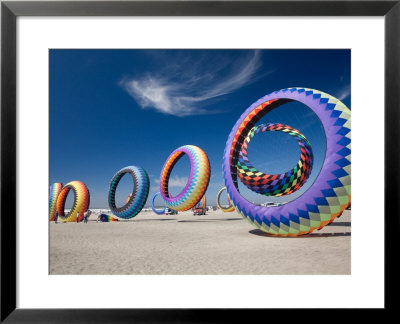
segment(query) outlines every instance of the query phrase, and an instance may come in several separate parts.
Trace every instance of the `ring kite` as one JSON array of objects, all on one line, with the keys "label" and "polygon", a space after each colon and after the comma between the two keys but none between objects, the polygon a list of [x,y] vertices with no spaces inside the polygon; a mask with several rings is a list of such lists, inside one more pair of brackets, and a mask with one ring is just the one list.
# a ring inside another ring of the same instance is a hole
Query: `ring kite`
[{"label": "ring kite", "polygon": [[[290,88],[279,90],[267,95],[251,105],[241,116],[234,126],[228,138],[224,152],[223,161],[223,169],[225,184],[232,202],[239,213],[253,225],[270,234],[280,236],[296,236],[310,233],[330,223],[337,217],[341,215],[351,202],[351,112],[341,101],[321,91],[304,88]],[[240,195],[237,180],[237,166],[242,145],[249,132],[260,119],[271,110],[291,101],[297,101],[307,106],[319,117],[326,135],[326,155],[321,169],[312,186],[298,198],[278,207],[268,207],[252,204]]]},{"label": "ring kite", "polygon": [[50,221],[54,221],[55,219],[56,209],[57,211],[56,206],[57,198],[62,188],[62,183],[55,182],[57,183],[53,183],[50,187],[49,198],[49,217]]},{"label": "ring kite", "polygon": [[[289,126],[281,124],[270,123],[258,125],[252,128],[244,141],[241,149],[239,153],[239,157],[237,165],[237,173],[242,183],[254,192],[268,196],[282,196],[290,194],[301,188],[310,175],[313,163],[313,155],[311,145],[304,135],[297,130]],[[249,161],[247,155],[247,148],[250,141],[256,134],[269,131],[281,131],[295,137],[300,147],[300,158],[297,164],[290,170],[283,174],[272,175],[263,173],[257,170]]]},{"label": "ring kite", "polygon": [[[185,145],[173,151],[166,161],[163,167],[160,178],[160,193],[167,206],[177,211],[185,211],[190,209],[195,206],[204,195],[209,183],[210,175],[210,166],[208,157],[202,149],[193,145]],[[171,172],[174,166],[184,154],[188,155],[190,162],[190,173],[188,181],[183,190],[175,197],[171,196],[168,190],[168,183]]]},{"label": "ring kite", "polygon": [[[108,198],[109,207],[113,214],[121,218],[128,219],[133,217],[137,215],[142,209],[146,203],[149,191],[149,178],[147,173],[142,167],[134,166],[127,166],[118,171],[113,177],[110,183]],[[125,174],[129,174],[132,177],[134,184],[132,193],[127,200],[124,206],[120,207],[116,207],[115,200],[115,195],[117,187],[121,179]]]},{"label": "ring kite", "polygon": [[224,187],[218,192],[216,201],[217,203],[218,208],[224,212],[231,212],[235,211],[235,207],[233,205],[230,200],[229,196],[229,194],[227,198],[228,200],[228,207],[222,207],[222,205],[220,203],[220,197],[222,192],[226,190],[226,187]]},{"label": "ring kite", "polygon": [[160,195],[160,192],[156,192],[152,198],[151,205],[152,209],[156,214],[161,215],[165,214],[166,208],[165,208],[161,210],[157,210],[154,205],[154,202],[157,195]]},{"label": "ring kite", "polygon": [[[78,221],[83,221],[84,213],[88,210],[90,202],[90,194],[88,189],[84,183],[80,181],[73,181],[66,184],[62,189],[58,196],[56,206],[57,204],[57,209],[60,219],[65,222],[77,222],[77,215],[79,212],[79,217]],[[71,190],[73,191],[75,196],[73,206],[69,213],[65,215],[64,208],[65,210],[65,203],[68,195]]]}]

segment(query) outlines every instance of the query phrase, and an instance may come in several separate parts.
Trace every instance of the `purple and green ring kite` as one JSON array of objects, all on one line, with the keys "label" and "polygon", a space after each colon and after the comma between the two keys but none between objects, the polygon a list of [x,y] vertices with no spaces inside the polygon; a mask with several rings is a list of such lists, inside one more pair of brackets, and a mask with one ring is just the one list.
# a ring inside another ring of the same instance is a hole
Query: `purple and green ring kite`
[{"label": "purple and green ring kite", "polygon": [[[296,236],[310,233],[330,223],[344,211],[351,203],[351,112],[341,101],[321,91],[304,88],[287,88],[269,94],[252,104],[241,116],[234,126],[228,138],[224,152],[223,161],[223,172],[228,194],[237,211],[247,220],[256,227],[270,234],[280,236]],[[309,107],[319,118],[323,126],[326,137],[326,155],[321,169],[312,186],[298,198],[286,204],[276,207],[266,207],[253,204],[240,195],[238,186],[237,177],[237,165],[241,148],[246,137],[257,122],[271,110],[291,101],[297,101]]]}]

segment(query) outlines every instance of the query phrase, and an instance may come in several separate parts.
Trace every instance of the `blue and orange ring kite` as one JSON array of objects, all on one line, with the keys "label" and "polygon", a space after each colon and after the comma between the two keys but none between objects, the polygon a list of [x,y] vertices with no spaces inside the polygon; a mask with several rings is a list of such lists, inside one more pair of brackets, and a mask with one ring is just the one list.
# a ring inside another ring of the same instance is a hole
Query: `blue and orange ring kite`
[{"label": "blue and orange ring kite", "polygon": [[[205,152],[199,147],[192,145],[185,145],[173,151],[166,161],[162,169],[160,180],[160,192],[163,199],[167,206],[177,211],[185,211],[190,209],[197,204],[207,189],[210,177],[210,167],[209,160]],[[174,166],[184,154],[188,155],[190,162],[190,173],[188,181],[183,190],[175,197],[171,197],[168,188],[169,177]]]},{"label": "blue and orange ring kite", "polygon": [[161,215],[165,214],[166,208],[165,208],[161,210],[157,210],[154,205],[154,202],[157,195],[160,195],[160,192],[156,192],[152,198],[151,205],[152,209],[156,214]]},{"label": "blue and orange ring kite", "polygon": [[[233,128],[228,138],[224,152],[223,161],[223,170],[225,182],[229,196],[237,211],[252,224],[262,230],[273,235],[282,236],[296,236],[310,233],[330,223],[344,211],[351,203],[351,112],[341,101],[321,91],[304,88],[287,88],[267,95],[251,105],[241,116]],[[272,208],[253,204],[240,195],[237,180],[237,165],[242,144],[249,132],[260,119],[271,110],[291,101],[297,101],[309,107],[319,118],[323,126],[326,137],[326,155],[320,172],[313,184],[307,191],[295,200],[281,206]]]},{"label": "blue and orange ring kite", "polygon": [[[147,173],[142,167],[136,166],[127,166],[118,171],[113,177],[110,183],[108,198],[109,207],[113,214],[121,218],[128,219],[133,217],[137,215],[142,209],[147,200],[148,195],[149,191],[149,178]],[[133,180],[134,184],[132,194],[128,196],[126,204],[120,208],[116,207],[115,201],[115,197],[116,189],[121,179],[125,174],[130,174]]]},{"label": "blue and orange ring kite", "polygon": [[[310,175],[313,163],[313,155],[311,145],[304,135],[297,130],[287,125],[272,123],[257,125],[252,128],[243,143],[239,156],[237,167],[237,174],[244,185],[254,192],[268,196],[282,196],[290,194],[301,188],[301,187],[307,180]],[[300,147],[300,158],[297,164],[289,171],[285,173],[272,175],[263,173],[256,169],[249,161],[247,155],[247,148],[250,141],[256,134],[269,131],[281,131],[295,137]]]}]

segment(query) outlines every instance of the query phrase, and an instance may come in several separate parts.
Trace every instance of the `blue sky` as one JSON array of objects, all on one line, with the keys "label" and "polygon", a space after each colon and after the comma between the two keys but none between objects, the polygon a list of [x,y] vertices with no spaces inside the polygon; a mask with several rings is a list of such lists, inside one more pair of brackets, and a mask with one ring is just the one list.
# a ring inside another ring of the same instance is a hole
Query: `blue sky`
[{"label": "blue sky", "polygon": [[[150,191],[147,206],[155,192],[159,190],[159,178],[163,164],[171,152],[182,145],[190,144],[200,146],[209,157],[211,168],[210,183],[206,193],[207,204],[215,205],[216,194],[224,184],[222,172],[222,157],[228,135],[240,115],[254,102],[270,92],[284,88],[297,86],[317,89],[339,98],[350,108],[350,50],[50,50],[50,141],[49,145],[50,161],[50,183],[77,180],[83,181],[89,188],[91,196],[91,208],[108,208],[107,198],[109,182],[117,171],[128,165],[137,165],[145,168],[150,178]],[[298,129],[307,137],[312,146],[315,160],[310,178],[300,191],[287,197],[276,198],[257,195],[240,184],[240,190],[247,199],[258,203],[269,201],[289,201],[304,192],[310,186],[320,170],[325,152],[325,135],[318,118],[304,104],[290,103],[282,106],[263,117],[259,123],[272,122],[284,123]],[[268,174],[286,172],[298,162],[299,149],[296,141],[288,135],[277,132],[270,132],[256,135],[249,145],[248,154],[253,165]],[[185,156],[175,165],[169,184],[171,194],[176,195],[184,187],[189,173],[189,159]],[[116,192],[116,206],[121,206],[132,189],[132,179],[124,175]],[[67,207],[72,203],[73,195],[69,194]],[[162,205],[161,198],[156,198],[156,204]]]}]

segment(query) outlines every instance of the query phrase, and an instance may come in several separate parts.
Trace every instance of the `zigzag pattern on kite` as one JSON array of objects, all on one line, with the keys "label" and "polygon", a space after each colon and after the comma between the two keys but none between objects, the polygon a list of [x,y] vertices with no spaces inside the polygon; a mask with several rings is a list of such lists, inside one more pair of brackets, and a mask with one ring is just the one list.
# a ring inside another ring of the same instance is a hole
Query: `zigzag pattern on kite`
[{"label": "zigzag pattern on kite", "polygon": [[[310,233],[332,222],[335,218],[340,216],[351,203],[351,112],[344,104],[337,99],[321,91],[304,88],[289,88],[276,91],[262,98],[250,106],[241,116],[231,131],[224,151],[223,168],[225,183],[229,195],[238,212],[252,224],[264,231],[273,235],[284,236],[295,236]],[[249,202],[239,194],[237,179],[237,165],[240,150],[244,140],[257,121],[268,112],[276,107],[293,100],[303,103],[311,109],[320,119],[324,129],[327,141],[326,146],[326,156],[320,172],[312,186],[301,196],[295,200],[278,207],[267,207],[255,205]]]},{"label": "zigzag pattern on kite", "polygon": [[[311,172],[313,161],[313,155],[311,145],[304,135],[297,130],[287,125],[272,123],[267,123],[253,127],[245,139],[239,152],[239,156],[237,164],[237,174],[243,184],[253,191],[268,196],[282,196],[290,194],[301,188],[301,187],[307,180]],[[281,131],[295,137],[300,147],[300,158],[298,162],[292,169],[285,173],[272,175],[262,173],[253,166],[248,159],[247,154],[248,145],[251,139],[257,134],[269,131]]]},{"label": "zigzag pattern on kite", "polygon": [[[108,197],[108,201],[110,209],[115,216],[122,218],[127,219],[131,218],[135,216],[141,211],[145,204],[149,193],[149,189],[150,185],[149,178],[147,173],[142,167],[136,166],[127,166],[118,171],[113,177],[110,182],[109,192]],[[134,183],[132,194],[129,195],[125,205],[120,208],[116,207],[115,200],[115,195],[117,187],[121,179],[125,174],[129,174],[132,178]]]},{"label": "zigzag pattern on kite", "polygon": [[[167,206],[177,211],[183,211],[188,210],[195,206],[204,195],[209,183],[210,175],[210,166],[208,158],[204,151],[198,147],[193,145],[185,145],[173,151],[167,159],[162,169],[160,177],[160,193]],[[185,153],[189,157],[191,169],[188,181],[184,189],[175,197],[172,198],[168,190],[168,183],[171,172],[174,166]]]},{"label": "zigzag pattern on kite", "polygon": [[[80,181],[71,181],[64,186],[61,191],[57,198],[57,209],[60,219],[65,222],[77,222],[77,215],[79,212],[79,217],[78,221],[83,221],[84,213],[88,210],[90,202],[90,193],[88,189],[84,183]],[[68,194],[72,190],[75,195],[73,206],[69,213],[65,216],[64,207],[65,209],[65,204]]]},{"label": "zigzag pattern on kite", "polygon": [[58,196],[62,189],[62,183],[61,183],[55,182],[57,183],[53,183],[50,187],[49,198],[49,219],[50,221],[54,221],[55,219],[55,215],[57,210],[57,206],[56,205]]}]

